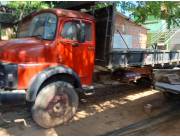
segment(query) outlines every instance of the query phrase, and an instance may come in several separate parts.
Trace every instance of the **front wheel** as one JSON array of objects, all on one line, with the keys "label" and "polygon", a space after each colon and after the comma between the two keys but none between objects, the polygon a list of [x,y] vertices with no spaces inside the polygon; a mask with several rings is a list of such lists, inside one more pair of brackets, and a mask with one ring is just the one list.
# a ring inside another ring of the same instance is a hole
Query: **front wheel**
[{"label": "front wheel", "polygon": [[50,128],[64,123],[71,119],[74,115],[75,114],[78,107],[78,103],[79,101],[78,96],[76,92],[73,87],[69,83],[65,82],[57,81],[59,82],[54,82],[47,85],[42,88],[39,93],[32,108],[32,116],[35,122],[42,127],[46,128]]}]

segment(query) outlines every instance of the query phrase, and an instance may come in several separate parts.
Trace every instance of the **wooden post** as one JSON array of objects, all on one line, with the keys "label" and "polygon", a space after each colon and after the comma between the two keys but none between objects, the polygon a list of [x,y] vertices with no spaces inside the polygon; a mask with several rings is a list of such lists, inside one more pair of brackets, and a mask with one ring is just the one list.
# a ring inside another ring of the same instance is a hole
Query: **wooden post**
[{"label": "wooden post", "polygon": [[0,24],[0,41],[1,39],[1,22]]}]

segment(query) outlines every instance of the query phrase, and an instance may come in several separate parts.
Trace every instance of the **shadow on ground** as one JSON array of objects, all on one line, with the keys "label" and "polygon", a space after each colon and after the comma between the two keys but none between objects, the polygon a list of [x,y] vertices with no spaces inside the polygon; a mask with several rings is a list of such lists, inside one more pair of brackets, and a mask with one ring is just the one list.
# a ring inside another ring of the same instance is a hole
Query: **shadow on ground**
[{"label": "shadow on ground", "polygon": [[[166,108],[161,106],[168,104],[167,103],[159,92],[149,89],[140,89],[134,86],[128,86],[128,89],[124,86],[120,89],[112,91],[106,90],[98,92],[94,95],[83,98],[81,102],[78,110],[76,115],[73,120],[66,124],[50,129],[44,129],[35,124],[31,118],[31,116],[26,109],[25,105],[16,106],[12,105],[2,105],[0,108],[0,119],[1,117],[0,126],[0,135],[101,135],[114,130],[128,125],[148,117],[155,115]],[[146,113],[144,110],[144,105],[149,104],[149,103],[153,105],[153,111],[150,113]]]}]

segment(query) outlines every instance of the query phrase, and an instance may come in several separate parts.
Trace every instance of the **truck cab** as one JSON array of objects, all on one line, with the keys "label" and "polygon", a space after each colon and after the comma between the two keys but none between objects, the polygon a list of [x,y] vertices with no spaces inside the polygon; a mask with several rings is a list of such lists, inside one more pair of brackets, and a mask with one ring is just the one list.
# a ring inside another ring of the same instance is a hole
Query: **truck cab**
[{"label": "truck cab", "polygon": [[40,72],[49,67],[62,66],[71,68],[80,78],[81,84],[91,84],[92,80],[92,75],[94,63],[95,37],[94,29],[95,29],[93,17],[85,14],[74,11],[69,11],[58,9],[52,9],[50,10],[44,10],[38,13],[28,16],[20,23],[19,28],[17,35],[17,39],[1,42],[1,50],[0,59],[2,63],[13,64],[11,65],[17,68],[16,72],[17,76],[11,76],[16,80],[13,80],[14,84],[12,82],[12,88],[10,84],[3,85],[7,88],[28,89],[29,81],[36,75]]},{"label": "truck cab", "polygon": [[66,122],[73,116],[77,108],[78,102],[78,95],[81,90],[75,90],[80,89],[84,86],[92,84],[92,75],[94,67],[95,47],[95,19],[90,15],[75,11],[59,9],[46,9],[39,12],[33,13],[25,17],[20,23],[16,39],[0,42],[0,87],[4,90],[26,90],[26,101],[32,104],[32,114],[35,121],[41,126],[47,128]]}]

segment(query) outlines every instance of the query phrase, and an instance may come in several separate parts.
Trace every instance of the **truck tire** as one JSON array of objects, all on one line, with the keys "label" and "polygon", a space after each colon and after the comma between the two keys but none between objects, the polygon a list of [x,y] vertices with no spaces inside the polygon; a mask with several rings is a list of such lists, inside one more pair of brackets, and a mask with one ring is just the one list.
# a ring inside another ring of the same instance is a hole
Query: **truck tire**
[{"label": "truck tire", "polygon": [[142,88],[150,88],[152,84],[152,82],[150,78],[144,77],[137,80],[137,86],[141,87]]},{"label": "truck tire", "polygon": [[44,128],[49,128],[68,122],[74,115],[75,114],[78,107],[78,103],[79,101],[78,96],[72,85],[66,82],[58,81],[59,82],[54,82],[46,85],[41,89],[38,95],[32,108],[32,116],[34,121],[39,125]]}]

